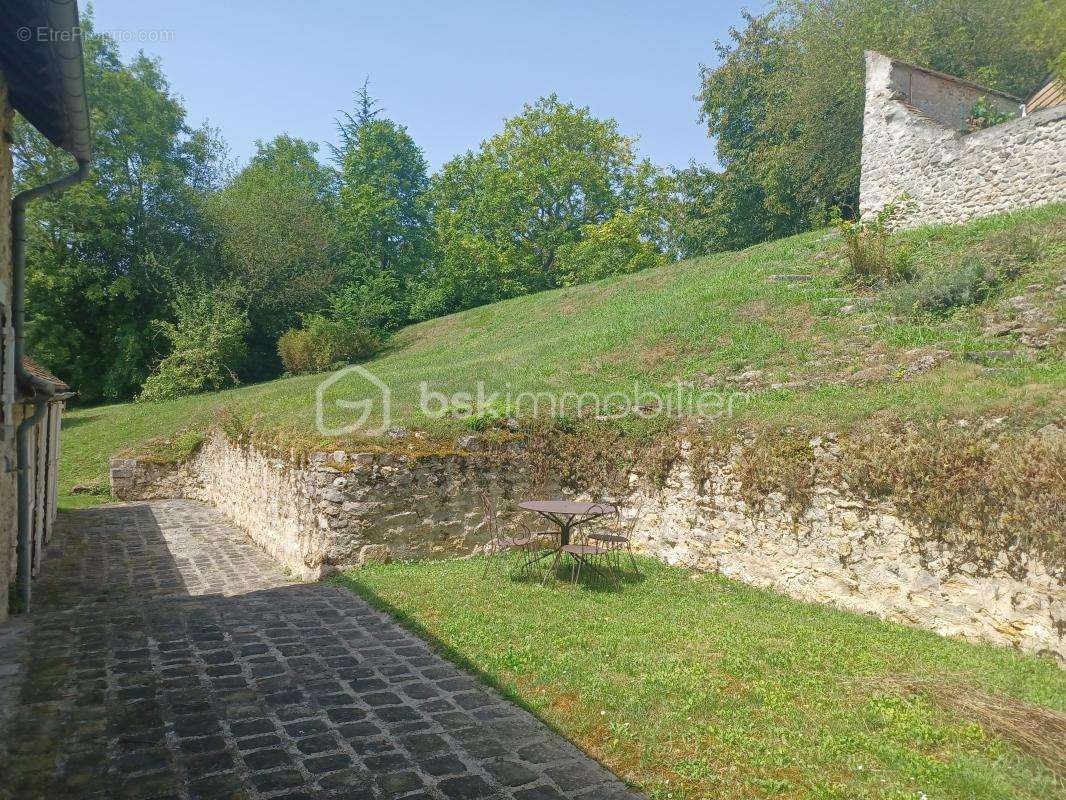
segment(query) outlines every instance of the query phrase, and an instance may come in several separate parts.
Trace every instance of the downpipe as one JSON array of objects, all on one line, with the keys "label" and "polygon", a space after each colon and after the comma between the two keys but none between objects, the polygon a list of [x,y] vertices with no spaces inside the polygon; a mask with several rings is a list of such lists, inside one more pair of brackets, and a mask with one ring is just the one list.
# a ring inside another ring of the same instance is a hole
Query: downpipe
[{"label": "downpipe", "polygon": [[16,381],[33,387],[33,413],[19,424],[16,434],[17,512],[17,585],[23,613],[30,610],[32,567],[32,554],[30,542],[31,509],[29,479],[29,436],[44,415],[50,402],[67,397],[71,394],[56,395],[56,386],[29,373],[24,366],[25,332],[26,256],[26,210],[29,203],[39,198],[55,196],[71,186],[86,179],[90,175],[91,166],[88,160],[79,160],[77,171],[59,179],[21,192],[12,198],[12,260],[13,264],[12,297],[12,319],[14,331],[14,361]]}]

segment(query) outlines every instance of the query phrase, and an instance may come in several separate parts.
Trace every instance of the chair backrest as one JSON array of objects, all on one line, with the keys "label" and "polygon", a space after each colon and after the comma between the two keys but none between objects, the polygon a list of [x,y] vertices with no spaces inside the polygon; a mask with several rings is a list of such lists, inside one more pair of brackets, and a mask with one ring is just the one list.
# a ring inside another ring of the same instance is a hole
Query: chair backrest
[{"label": "chair backrest", "polygon": [[485,521],[489,526],[490,537],[494,540],[499,538],[499,527],[494,504],[490,496],[487,491],[481,490],[479,494],[483,508],[485,517]]},{"label": "chair backrest", "polygon": [[637,507],[631,522],[628,527],[624,529],[624,534],[628,541],[632,543],[633,534],[641,518],[644,505],[644,500]]}]

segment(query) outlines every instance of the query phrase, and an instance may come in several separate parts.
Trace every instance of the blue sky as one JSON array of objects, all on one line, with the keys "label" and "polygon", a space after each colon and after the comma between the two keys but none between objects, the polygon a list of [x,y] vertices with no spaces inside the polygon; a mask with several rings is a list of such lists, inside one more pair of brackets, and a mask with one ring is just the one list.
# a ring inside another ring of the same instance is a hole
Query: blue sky
[{"label": "blue sky", "polygon": [[739,21],[741,2],[682,0],[671,2],[345,2],[341,0],[185,0],[179,4],[137,0],[97,0],[93,4],[97,30],[116,32],[126,57],[141,49],[159,58],[175,92],[183,97],[193,125],[206,120],[220,128],[235,158],[243,162],[254,150],[254,141],[284,132],[323,143],[334,139],[333,121],[339,109],[351,107],[353,92],[369,74],[372,94],[381,98],[389,116],[406,125],[433,168],[498,131],[504,118],[520,112],[523,103],[555,91],[565,100],[589,106],[597,116],[614,116],[625,134],[639,137],[638,148],[657,164],[714,163],[713,146],[696,117],[699,63],[715,63],[713,42]]}]

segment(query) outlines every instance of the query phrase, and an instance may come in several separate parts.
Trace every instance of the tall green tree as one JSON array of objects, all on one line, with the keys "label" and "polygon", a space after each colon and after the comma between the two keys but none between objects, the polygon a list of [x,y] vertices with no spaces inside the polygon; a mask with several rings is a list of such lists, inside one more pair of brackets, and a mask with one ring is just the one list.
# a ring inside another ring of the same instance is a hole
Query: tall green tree
[{"label": "tall green tree", "polygon": [[[636,157],[633,140],[621,135],[614,120],[595,119],[587,109],[565,104],[553,95],[526,106],[523,113],[505,122],[503,131],[484,142],[478,152],[468,152],[446,163],[431,185],[437,257],[432,269],[421,277],[414,312],[419,316],[431,316],[585,279],[599,272],[589,261],[597,250],[629,269],[633,260],[623,257],[626,252],[644,264],[648,256],[639,243],[654,237],[648,222],[657,215],[645,212],[614,224],[611,231],[601,233],[598,247],[573,248],[619,212],[630,212],[649,199],[656,172]],[[560,262],[560,251],[568,257],[566,263]]]},{"label": "tall green tree", "polygon": [[[191,280],[213,277],[221,267],[213,257],[213,240],[204,213],[204,199],[221,182],[225,148],[216,130],[188,126],[184,107],[172,93],[158,62],[141,55],[124,65],[114,40],[94,31],[90,15],[83,19],[85,65],[93,136],[94,160],[92,178],[54,199],[31,203],[28,214],[28,329],[30,349],[77,389],[81,401],[128,398],[139,388],[158,356],[156,339],[146,334],[153,320],[168,319],[175,288]],[[15,125],[16,189],[37,185],[73,170],[73,163],[21,119]]]},{"label": "tall green tree", "polygon": [[701,110],[723,167],[709,216],[719,232],[709,249],[731,249],[764,239],[791,234],[823,222],[837,206],[852,212],[857,208],[864,95],[864,49],[872,49],[1021,96],[1038,86],[1066,41],[1066,2],[1062,0],[983,0],[979,3],[956,0],[777,0],[765,15],[745,15],[745,27],[730,31],[730,42],[717,44],[721,65],[702,71]]},{"label": "tall green tree", "polygon": [[426,193],[428,185],[427,168],[423,153],[403,126],[383,116],[383,111],[364,86],[357,94],[357,108],[354,114],[347,114],[338,126],[342,142],[333,152],[340,171],[337,217],[341,232],[345,271],[343,289],[346,298],[363,296],[380,308],[388,306],[393,312],[379,317],[379,326],[387,329],[406,319],[405,285],[430,259],[429,214]]},{"label": "tall green tree", "polygon": [[317,144],[282,134],[269,142],[257,142],[257,153],[229,184],[212,198],[210,208],[225,259],[242,287],[251,327],[249,356],[239,370],[244,379],[261,379],[275,375],[280,368],[276,353],[276,341],[283,331],[298,324],[302,315],[320,310],[339,275],[339,237],[334,215],[332,188],[335,178],[333,171],[316,160]]},{"label": "tall green tree", "polygon": [[670,176],[671,182],[668,188],[672,195],[666,209],[667,230],[670,237],[670,245],[680,258],[690,258],[704,255],[723,245],[729,229],[728,220],[723,215],[722,195],[720,194],[721,176],[708,166],[693,163],[687,168],[673,170]]}]

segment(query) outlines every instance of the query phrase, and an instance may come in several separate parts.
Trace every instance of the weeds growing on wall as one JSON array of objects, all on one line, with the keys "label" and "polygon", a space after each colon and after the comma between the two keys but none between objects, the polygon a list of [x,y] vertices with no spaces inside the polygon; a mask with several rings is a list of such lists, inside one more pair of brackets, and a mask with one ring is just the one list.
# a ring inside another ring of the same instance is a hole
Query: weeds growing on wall
[{"label": "weeds growing on wall", "polygon": [[[831,486],[872,503],[885,502],[921,531],[916,543],[931,559],[950,552],[950,569],[982,575],[999,566],[1020,577],[1026,573],[1028,557],[1036,557],[1062,582],[1066,582],[1066,441],[1061,434],[1036,435],[974,423],[965,427],[950,419],[924,425],[894,420],[839,435],[831,447],[815,448],[813,432],[799,429],[713,430],[697,433],[671,430],[639,435],[590,419],[504,421],[480,433],[474,457],[528,472],[534,492],[553,493],[562,488],[620,500],[632,493],[631,475],[641,476],[647,489],[661,489],[683,453],[682,440],[692,443],[685,458],[700,489],[726,465],[736,490],[754,516],[763,515],[774,496],[798,526],[811,506],[819,486]],[[418,435],[395,443],[360,441],[330,442],[283,433],[258,419],[227,412],[216,419],[215,428],[235,446],[254,447],[300,466],[315,452],[331,450],[389,453],[408,459],[457,457],[465,452],[453,440]],[[176,460],[192,454],[204,438],[203,433],[189,431],[155,447],[156,457],[169,452]]]},{"label": "weeds growing on wall", "polygon": [[787,430],[767,433],[750,439],[739,449],[733,467],[733,474],[738,484],[741,497],[753,514],[762,514],[771,495],[780,494],[783,498],[783,506],[789,513],[795,524],[810,507],[819,477],[809,434]]},{"label": "weeds growing on wall", "polygon": [[[195,427],[191,427],[180,430],[171,436],[153,438],[146,441],[136,448],[120,453],[124,456],[141,458],[154,463],[176,463],[186,461],[196,454],[207,438],[204,431]],[[108,487],[107,493],[111,492]]]},{"label": "weeds growing on wall", "polygon": [[1010,112],[1002,111],[990,102],[987,97],[981,96],[972,106],[967,118],[967,123],[971,132],[986,129],[1014,119],[1017,115]]},{"label": "weeds growing on wall", "polygon": [[521,457],[529,465],[534,485],[547,489],[558,484],[577,491],[586,491],[597,497],[617,497],[630,492],[629,476],[632,472],[642,476],[653,486],[661,488],[679,455],[679,446],[676,436],[637,436],[614,427],[583,419],[558,419],[554,420],[530,420],[515,434],[496,441],[492,448],[498,457],[506,457],[516,439],[521,442]]},{"label": "weeds growing on wall", "polygon": [[1062,582],[1066,582],[1066,448],[1062,436],[1002,433],[947,420],[924,426],[895,421],[838,436],[832,455],[816,453],[811,432],[790,429],[749,431],[742,441],[716,437],[694,443],[691,455],[694,476],[703,488],[719,467],[728,465],[737,491],[753,515],[763,514],[775,494],[797,525],[811,507],[818,486],[831,486],[872,503],[886,502],[922,533],[918,542],[930,558],[940,558],[942,544],[951,555],[950,569],[985,574],[997,565],[1020,577],[1026,572],[1026,559],[1036,556]]},{"label": "weeds growing on wall", "polygon": [[966,566],[984,573],[1000,562],[1014,575],[1026,573],[1025,554],[1039,557],[1062,582],[1066,579],[1066,445],[1061,437],[1013,434],[996,435],[947,420],[925,427],[896,423],[853,435],[844,440],[839,474],[848,487],[872,500],[890,500],[902,516],[920,527],[930,540],[942,542],[950,548],[954,569]]}]

